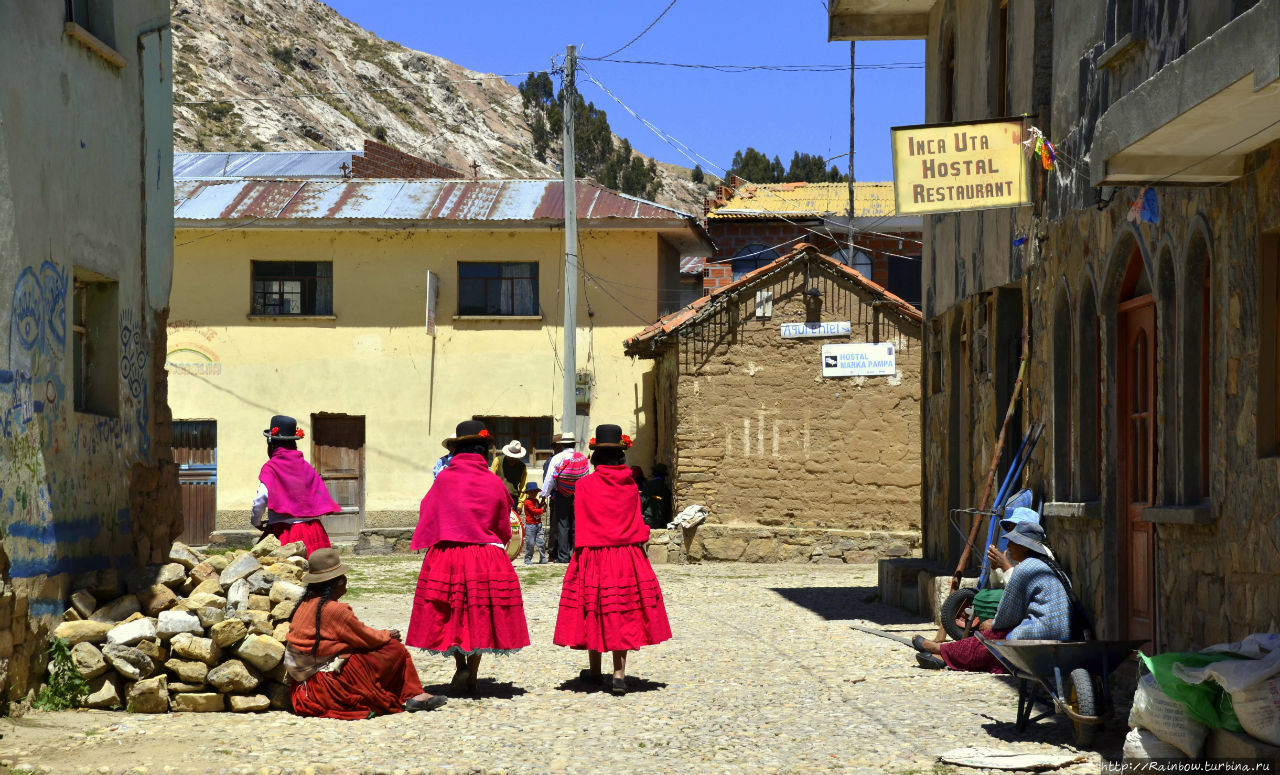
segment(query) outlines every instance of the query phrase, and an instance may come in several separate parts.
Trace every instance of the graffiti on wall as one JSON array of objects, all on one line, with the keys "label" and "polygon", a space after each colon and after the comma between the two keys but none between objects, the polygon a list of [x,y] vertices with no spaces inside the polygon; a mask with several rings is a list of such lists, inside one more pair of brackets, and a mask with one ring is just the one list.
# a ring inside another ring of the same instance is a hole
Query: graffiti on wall
[{"label": "graffiti on wall", "polygon": [[149,358],[146,339],[140,321],[132,322],[122,317],[120,328],[120,372],[123,385],[127,388],[122,403],[130,413],[135,426],[133,430],[138,440],[138,454],[145,459],[150,459],[150,406],[148,393],[149,377],[147,366]]}]

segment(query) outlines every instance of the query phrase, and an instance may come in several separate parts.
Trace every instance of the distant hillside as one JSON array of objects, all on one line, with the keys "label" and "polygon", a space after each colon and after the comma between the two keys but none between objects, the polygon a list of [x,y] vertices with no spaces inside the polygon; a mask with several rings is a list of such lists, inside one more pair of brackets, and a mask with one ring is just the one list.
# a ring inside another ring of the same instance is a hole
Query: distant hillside
[{"label": "distant hillside", "polygon": [[[516,88],[503,79],[468,70],[448,61],[377,37],[316,0],[173,0],[175,146],[180,151],[357,149],[368,136],[470,175],[475,162],[480,177],[555,177],[558,169],[534,159],[531,132]],[[691,183],[688,168],[660,163],[660,202],[699,215],[706,187]],[[220,98],[240,98],[233,102],[192,104]],[[619,110],[613,123],[625,117]]]}]

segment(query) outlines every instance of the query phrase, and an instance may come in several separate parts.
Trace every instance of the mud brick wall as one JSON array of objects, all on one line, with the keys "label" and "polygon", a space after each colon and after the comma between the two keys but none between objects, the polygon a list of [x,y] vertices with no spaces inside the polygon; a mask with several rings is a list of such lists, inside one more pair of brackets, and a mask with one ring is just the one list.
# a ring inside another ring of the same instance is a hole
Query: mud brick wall
[{"label": "mud brick wall", "polygon": [[[720,313],[683,331],[678,344],[662,355],[658,391],[661,425],[674,424],[674,482],[675,512],[695,503],[711,510],[706,524],[846,530],[916,531],[920,523],[920,462],[919,409],[921,352],[918,323],[884,305],[874,306],[868,292],[816,269],[807,281],[805,262],[795,262],[790,269],[741,294]],[[841,341],[895,343],[897,373],[890,377],[821,378],[821,345]],[[807,316],[825,321],[850,320],[853,332],[848,338],[781,339],[780,323],[805,321]],[[756,290],[773,291],[772,317],[755,317]],[[807,287],[821,290],[821,310],[806,309]]]}]

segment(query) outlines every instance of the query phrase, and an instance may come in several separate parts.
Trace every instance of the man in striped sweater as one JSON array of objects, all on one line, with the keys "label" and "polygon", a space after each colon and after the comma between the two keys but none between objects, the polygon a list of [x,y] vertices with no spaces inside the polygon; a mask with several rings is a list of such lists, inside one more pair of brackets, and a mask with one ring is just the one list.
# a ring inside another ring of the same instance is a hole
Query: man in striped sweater
[{"label": "man in striped sweater", "polygon": [[573,433],[563,433],[556,444],[557,453],[548,461],[547,472],[541,488],[542,496],[550,502],[552,521],[555,526],[555,562],[569,563],[574,547],[574,494],[577,481],[588,474],[590,469],[588,457],[576,450],[576,441]]}]

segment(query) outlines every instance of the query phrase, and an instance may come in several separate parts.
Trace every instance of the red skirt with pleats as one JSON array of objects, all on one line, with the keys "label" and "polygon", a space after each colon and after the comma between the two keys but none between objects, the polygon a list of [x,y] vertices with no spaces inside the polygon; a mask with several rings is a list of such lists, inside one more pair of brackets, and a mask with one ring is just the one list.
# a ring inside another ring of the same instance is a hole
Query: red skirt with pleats
[{"label": "red skirt with pleats", "polygon": [[640,544],[618,547],[586,547],[575,550],[564,579],[553,640],[556,645],[598,651],[631,650],[668,640],[672,635],[659,582]]},{"label": "red skirt with pleats", "polygon": [[490,544],[441,543],[429,548],[424,557],[405,641],[406,645],[444,654],[506,653],[528,646],[530,642],[518,577],[504,549]]},{"label": "red skirt with pleats", "polygon": [[299,522],[289,523],[277,523],[268,525],[267,532],[277,537],[282,545],[302,540],[306,548],[306,553],[308,557],[315,551],[319,549],[328,548],[332,546],[326,531],[320,519],[312,519]]},{"label": "red skirt with pleats", "polygon": [[293,712],[300,716],[355,720],[402,711],[405,701],[423,692],[416,669],[405,646],[397,640],[392,640],[378,649],[351,655],[338,673],[319,672],[303,683],[294,686],[291,693]]},{"label": "red skirt with pleats", "polygon": [[[947,666],[955,670],[1000,674],[1007,672],[987,647],[975,637],[970,636],[957,641],[940,643],[941,657]],[[983,635],[991,640],[1004,640],[1009,631],[1005,630],[992,631]]]}]

